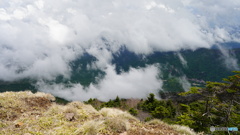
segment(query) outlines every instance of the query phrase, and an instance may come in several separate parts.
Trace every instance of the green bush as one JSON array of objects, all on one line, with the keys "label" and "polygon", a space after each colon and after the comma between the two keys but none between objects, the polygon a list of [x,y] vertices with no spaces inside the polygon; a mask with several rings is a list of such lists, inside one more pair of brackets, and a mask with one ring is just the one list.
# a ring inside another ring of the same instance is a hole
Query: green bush
[{"label": "green bush", "polygon": [[132,108],[130,108],[128,112],[132,115],[136,116],[137,114],[138,116],[138,111],[136,109]]},{"label": "green bush", "polygon": [[151,113],[153,117],[162,119],[165,118],[172,116],[171,115],[170,111],[165,107],[163,106],[160,106],[156,107],[154,111],[151,112],[153,113]]},{"label": "green bush", "polygon": [[195,124],[195,121],[188,115],[190,114],[184,113],[183,114],[177,117],[177,122],[175,123],[182,125],[189,126],[190,127]]}]

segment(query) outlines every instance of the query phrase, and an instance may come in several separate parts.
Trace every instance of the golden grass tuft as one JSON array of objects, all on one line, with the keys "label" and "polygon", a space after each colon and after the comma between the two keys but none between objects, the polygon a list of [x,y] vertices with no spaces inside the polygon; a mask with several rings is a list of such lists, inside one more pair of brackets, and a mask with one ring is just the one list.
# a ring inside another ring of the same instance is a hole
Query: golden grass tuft
[{"label": "golden grass tuft", "polygon": [[193,130],[186,126],[176,125],[172,125],[169,127],[171,127],[175,130],[179,132],[180,134],[187,135],[197,135]]},{"label": "golden grass tuft", "polygon": [[107,129],[115,133],[122,133],[126,131],[130,128],[130,124],[129,123],[126,119],[122,119],[117,117],[113,118],[107,118],[104,122],[105,126],[106,124]]},{"label": "golden grass tuft", "polygon": [[93,120],[91,121],[85,122],[81,127],[79,131],[78,130],[78,134],[89,135],[96,135],[98,134],[105,129],[105,127],[103,121],[97,121]]},{"label": "golden grass tuft", "polygon": [[118,117],[123,119],[127,119],[133,121],[139,121],[138,119],[127,112],[123,111],[119,109],[113,108],[103,108],[98,112],[101,112],[99,113],[105,117]]},{"label": "golden grass tuft", "polygon": [[162,121],[157,119],[154,119],[149,121],[148,120],[147,124],[152,125],[160,125],[158,124],[163,125],[168,125],[166,123]]}]

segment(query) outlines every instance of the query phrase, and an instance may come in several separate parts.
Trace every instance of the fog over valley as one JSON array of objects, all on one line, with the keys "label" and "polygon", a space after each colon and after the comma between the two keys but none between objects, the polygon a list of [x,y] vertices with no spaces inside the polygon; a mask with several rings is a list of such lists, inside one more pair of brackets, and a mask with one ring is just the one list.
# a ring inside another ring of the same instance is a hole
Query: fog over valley
[{"label": "fog over valley", "polygon": [[220,81],[223,76],[231,75],[232,70],[240,70],[239,64],[240,60],[240,0],[203,0],[199,1],[191,0],[104,0],[100,1],[94,0],[25,0],[0,0],[0,91],[15,90],[16,86],[20,90],[32,89],[51,93],[56,96],[69,100],[87,100],[92,97],[104,101],[116,98],[116,96],[123,98],[145,98],[149,93],[153,93],[160,99],[159,91],[172,92],[187,91],[192,86],[202,86],[207,81]]}]

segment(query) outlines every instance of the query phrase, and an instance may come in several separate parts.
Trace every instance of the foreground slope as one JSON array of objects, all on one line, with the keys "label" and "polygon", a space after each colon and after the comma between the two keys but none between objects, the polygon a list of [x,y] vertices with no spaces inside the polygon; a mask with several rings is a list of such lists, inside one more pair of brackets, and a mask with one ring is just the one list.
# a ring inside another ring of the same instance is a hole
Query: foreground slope
[{"label": "foreground slope", "polygon": [[177,125],[169,125],[165,123],[158,120],[154,120],[146,123],[141,122],[137,119],[128,113],[117,109],[109,108],[104,108],[98,111],[94,109],[91,105],[87,105],[83,103],[79,102],[72,102],[66,105],[61,105],[54,103],[55,99],[52,95],[44,93],[39,92],[35,94],[29,91],[23,92],[10,92],[0,93],[0,134],[5,135],[16,134],[20,134],[29,135],[34,134],[43,135],[56,134],[69,135],[67,134],[75,135],[88,134],[86,135],[105,134],[137,135],[152,135],[171,134],[175,135],[182,134],[187,134],[191,135],[196,133],[189,129],[189,128]]}]

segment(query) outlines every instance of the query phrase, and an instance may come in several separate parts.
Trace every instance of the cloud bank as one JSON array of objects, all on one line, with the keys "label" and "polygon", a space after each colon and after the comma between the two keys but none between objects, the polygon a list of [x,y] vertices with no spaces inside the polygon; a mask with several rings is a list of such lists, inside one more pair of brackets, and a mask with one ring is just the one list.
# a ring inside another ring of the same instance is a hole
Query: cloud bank
[{"label": "cloud bank", "polygon": [[[99,1],[95,0],[23,0],[0,0],[0,80],[11,81],[27,78],[39,80],[54,80],[57,76],[61,75],[65,78],[71,77],[71,70],[69,63],[80,57],[86,52],[96,57],[95,67],[105,71],[107,75],[98,85],[92,85],[85,89],[79,84],[75,84],[70,88],[60,85],[44,86],[39,82],[39,88],[44,91],[53,90],[51,92],[61,96],[64,94],[66,98],[84,100],[90,97],[95,97],[104,100],[108,97],[112,98],[117,95],[128,98],[133,95],[140,98],[144,97],[149,91],[153,92],[157,89],[161,88],[161,81],[156,79],[157,71],[155,67],[148,67],[145,69],[131,69],[129,73],[124,73],[118,76],[113,70],[113,66],[111,66],[112,54],[117,52],[123,46],[129,50],[137,54],[150,54],[154,51],[177,51],[186,49],[209,48],[213,45],[232,41],[239,42],[240,36],[239,30],[240,26],[240,0],[203,0],[199,1],[193,0],[113,0],[103,0]],[[188,64],[179,53],[178,55],[184,66]],[[234,60],[230,63],[236,63]]]},{"label": "cloud bank", "polygon": [[37,85],[38,89],[42,91],[52,93],[57,96],[69,100],[78,100],[85,101],[91,98],[96,98],[103,101],[106,101],[110,99],[115,99],[117,95],[118,96],[122,98],[146,98],[146,97],[149,93],[153,93],[158,96],[158,91],[161,90],[163,82],[157,76],[159,73],[158,67],[154,66],[149,66],[145,68],[137,69],[131,68],[128,73],[124,73],[120,75],[116,74],[116,72],[113,66],[108,65],[106,69],[105,68],[106,76],[97,84],[92,84],[88,87],[87,88],[83,88],[83,86],[79,84],[74,84],[73,83],[71,87],[68,87],[62,84],[53,84],[49,85],[44,82],[39,82]]},{"label": "cloud bank", "polygon": [[[215,0],[211,1],[205,0],[200,1],[190,0],[153,0],[149,1],[145,0],[124,0],[120,1],[114,0],[110,1],[104,0],[100,2],[96,0],[90,0],[86,1],[82,0],[59,0],[39,0],[35,1],[29,0],[13,0],[15,1],[1,0],[0,6],[0,79],[8,81],[27,77],[45,79],[51,80],[58,75],[62,75],[67,78],[70,73],[68,63],[80,56],[85,51],[90,52],[96,56],[102,56],[99,60],[99,67],[103,67],[107,65],[111,59],[111,54],[117,51],[121,46],[125,45],[127,49],[138,54],[148,54],[154,51],[174,51],[184,49],[195,49],[201,47],[209,48],[212,45],[217,42],[237,41],[240,33],[235,28],[239,28],[240,8],[240,4],[239,0]],[[102,49],[106,51],[96,51]]]}]

